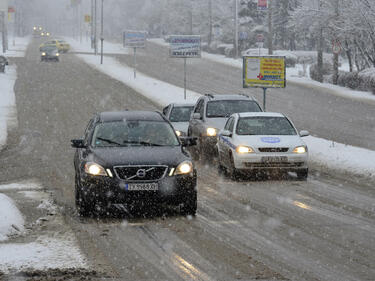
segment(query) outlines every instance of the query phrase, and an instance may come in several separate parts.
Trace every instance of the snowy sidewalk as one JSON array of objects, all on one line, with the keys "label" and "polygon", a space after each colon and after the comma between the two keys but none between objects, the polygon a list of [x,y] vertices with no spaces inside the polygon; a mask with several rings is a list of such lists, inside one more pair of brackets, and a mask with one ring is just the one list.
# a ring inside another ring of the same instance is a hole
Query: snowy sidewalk
[{"label": "snowy sidewalk", "polygon": [[41,185],[35,181],[25,181],[0,186],[0,274],[16,274],[21,271],[49,270],[56,269],[62,270],[74,268],[87,270],[88,266],[87,262],[84,256],[81,252],[76,239],[71,229],[66,225],[58,207],[53,202],[50,194],[44,191]]},{"label": "snowy sidewalk", "polygon": [[[136,80],[133,76],[133,69],[127,65],[119,63],[116,59],[107,56],[104,58],[105,64],[101,65],[98,56],[90,55],[77,55],[92,67],[111,77],[120,81],[132,88],[149,99],[163,107],[170,103],[175,103],[194,102],[201,94],[191,91],[187,92],[188,99],[185,101],[183,97],[183,89],[178,87],[150,77],[139,72],[138,71]],[[375,151],[351,146],[312,136],[304,138],[309,148],[310,161],[323,170],[327,168],[338,171],[368,177],[375,179],[375,162],[372,160],[375,159]]]}]

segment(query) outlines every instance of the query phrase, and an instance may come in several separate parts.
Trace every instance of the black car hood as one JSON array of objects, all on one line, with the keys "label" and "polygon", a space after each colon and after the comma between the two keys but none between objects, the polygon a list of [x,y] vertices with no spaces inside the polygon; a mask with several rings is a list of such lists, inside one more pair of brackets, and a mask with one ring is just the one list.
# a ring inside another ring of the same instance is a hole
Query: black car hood
[{"label": "black car hood", "polygon": [[97,163],[106,167],[106,168],[119,165],[161,165],[176,166],[184,160],[191,160],[187,153],[183,153],[180,146],[172,147],[143,147],[124,147],[116,148],[118,147],[102,148],[91,148],[87,159]]}]

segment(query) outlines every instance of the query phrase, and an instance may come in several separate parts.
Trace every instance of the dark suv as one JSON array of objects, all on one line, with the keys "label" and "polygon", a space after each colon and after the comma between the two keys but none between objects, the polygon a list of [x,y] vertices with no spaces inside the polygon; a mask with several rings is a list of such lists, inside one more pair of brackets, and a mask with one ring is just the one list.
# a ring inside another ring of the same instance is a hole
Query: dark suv
[{"label": "dark suv", "polygon": [[80,215],[88,215],[94,208],[103,209],[112,204],[146,205],[165,202],[175,205],[179,205],[182,213],[188,215],[195,215],[197,207],[197,176],[190,155],[184,147],[196,144],[194,139],[186,137],[179,139],[169,121],[160,112],[138,111],[125,111],[121,112],[105,112],[97,114],[90,120],[83,139],[72,140],[72,146],[77,149],[74,157],[76,205]]},{"label": "dark suv", "polygon": [[232,95],[216,95],[206,94],[198,99],[195,106],[189,123],[188,132],[188,136],[195,137],[198,139],[196,147],[192,151],[196,159],[202,158],[206,158],[217,155],[217,150],[216,145],[218,132],[224,128],[227,120],[233,113],[252,112],[261,112],[262,110],[257,101],[253,98],[242,94]]}]

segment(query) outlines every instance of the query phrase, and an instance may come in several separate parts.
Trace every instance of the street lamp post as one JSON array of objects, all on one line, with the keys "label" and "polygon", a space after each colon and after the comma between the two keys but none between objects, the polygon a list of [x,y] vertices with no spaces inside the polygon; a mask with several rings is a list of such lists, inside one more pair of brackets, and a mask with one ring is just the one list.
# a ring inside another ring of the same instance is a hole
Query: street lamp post
[{"label": "street lamp post", "polygon": [[94,50],[96,56],[98,52],[97,43],[97,0],[94,0]]},{"label": "street lamp post", "polygon": [[238,56],[238,2],[237,0],[233,0],[235,1],[235,20],[234,18],[235,24],[234,22],[235,26],[235,36],[234,40],[235,56],[236,59]]},{"label": "street lamp post", "polygon": [[100,37],[101,43],[101,64],[103,64],[103,43],[104,39],[103,34],[103,24],[104,20],[103,16],[104,12],[103,14],[104,8],[104,0],[102,0],[101,7],[101,39]]}]

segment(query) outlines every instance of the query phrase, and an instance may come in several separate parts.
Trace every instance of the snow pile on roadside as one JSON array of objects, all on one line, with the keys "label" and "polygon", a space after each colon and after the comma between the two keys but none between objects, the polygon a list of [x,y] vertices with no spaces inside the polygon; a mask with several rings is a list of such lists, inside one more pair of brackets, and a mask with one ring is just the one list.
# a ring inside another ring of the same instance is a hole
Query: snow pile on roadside
[{"label": "snow pile on roadside", "polygon": [[9,50],[6,51],[5,56],[8,57],[24,57],[25,55],[25,51],[30,42],[30,38],[31,39],[28,35],[27,37],[16,37],[14,38],[14,42],[15,44],[13,46],[13,38],[9,38],[9,45],[8,43]]},{"label": "snow pile on roadside", "polygon": [[[7,240],[9,235],[19,234],[19,233],[24,231],[24,220],[20,212],[11,198],[1,193],[0,194],[0,241]],[[8,252],[3,252],[0,246],[0,253],[8,255]],[[1,265],[1,258],[0,263]]]},{"label": "snow pile on roadside", "polygon": [[[64,37],[64,40],[69,43],[73,51],[77,52],[88,53],[93,53],[94,51],[91,47],[91,42],[88,40],[82,40],[82,44],[78,41],[68,37]],[[121,44],[116,43],[112,43],[104,40],[103,43],[103,52],[105,55],[112,54],[128,54],[130,50],[128,48],[124,48]],[[98,44],[98,52],[100,55],[100,41]]]},{"label": "snow pile on roadside", "polygon": [[12,65],[6,67],[6,73],[0,73],[0,150],[3,145],[5,145],[7,137],[8,125],[11,113],[15,111],[15,102],[14,85],[17,78],[16,70],[16,66]]},{"label": "snow pile on roadside", "polygon": [[53,268],[86,268],[88,267],[83,256],[75,242],[75,238],[73,234],[65,235],[61,238],[53,238],[45,236],[39,237],[35,242],[27,243],[18,243],[0,244],[0,271],[6,273],[13,270],[19,271],[24,269],[31,268],[34,270],[43,270]]},{"label": "snow pile on roadside", "polygon": [[91,55],[78,55],[78,57],[84,60],[88,64],[113,78],[122,82],[161,106],[164,106],[170,103],[176,102],[185,103],[183,102],[195,103],[200,94],[187,90],[187,99],[184,101],[184,90],[181,88],[165,82],[151,78],[141,73],[137,72],[137,77],[135,80],[133,69],[125,65],[121,64],[115,59],[107,56],[104,58],[105,62],[103,65],[99,64],[98,57]]},{"label": "snow pile on roadside", "polygon": [[352,174],[363,175],[367,177],[371,177],[375,179],[375,151],[343,144],[311,136],[309,136],[303,139],[306,143],[309,149],[309,155],[311,160],[321,166],[329,168],[344,170]]},{"label": "snow pile on roadside", "polygon": [[[179,103],[187,102],[183,98],[183,89],[178,87],[147,76],[141,73],[137,73],[137,79],[134,79],[132,69],[112,58],[105,57],[105,64],[101,65],[95,56],[89,55],[79,55],[86,63],[108,75],[124,83],[161,106],[164,106],[172,102]],[[324,166],[336,170],[346,171],[350,173],[355,173],[366,176],[375,176],[375,162],[369,159],[375,159],[375,151],[363,149],[342,144],[336,143],[333,148],[331,141],[311,136],[306,139],[309,148],[311,161],[322,164]],[[188,102],[194,102],[201,94],[194,92],[188,91]]]},{"label": "snow pile on roadside", "polygon": [[42,187],[38,182],[34,180],[35,181],[23,181],[15,183],[5,184],[0,185],[0,191],[13,190],[38,190],[42,189]]}]

